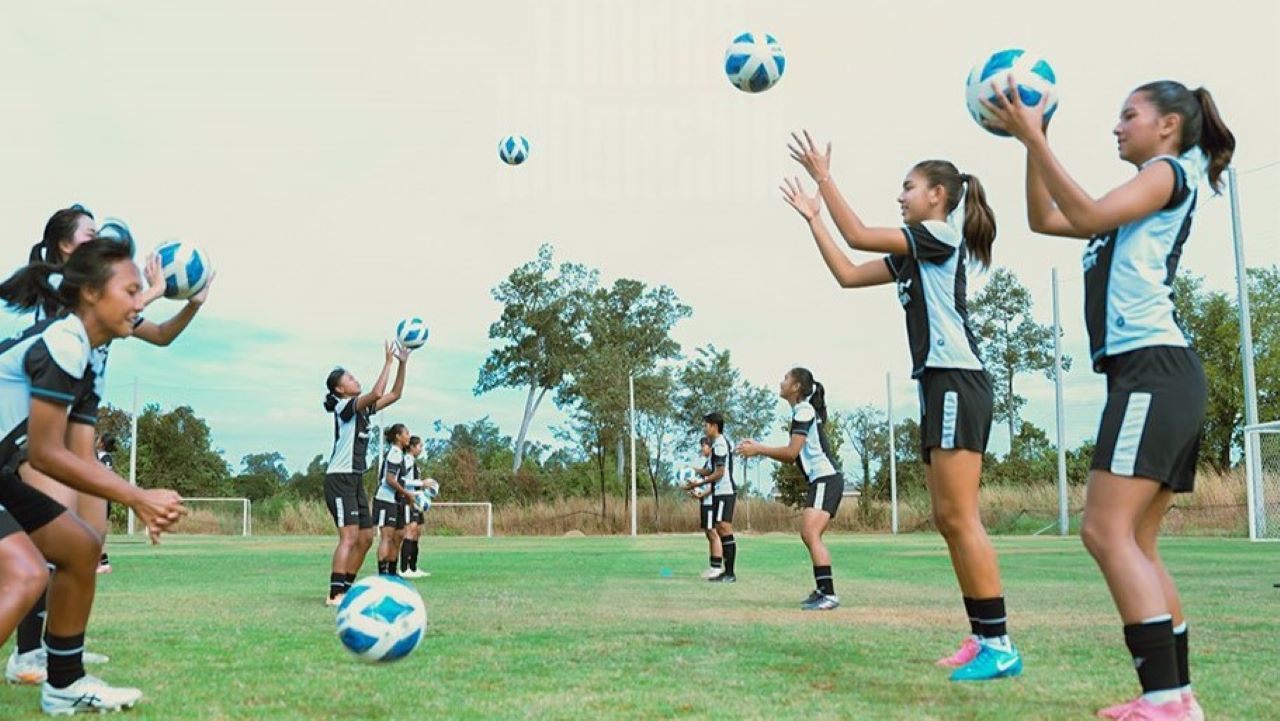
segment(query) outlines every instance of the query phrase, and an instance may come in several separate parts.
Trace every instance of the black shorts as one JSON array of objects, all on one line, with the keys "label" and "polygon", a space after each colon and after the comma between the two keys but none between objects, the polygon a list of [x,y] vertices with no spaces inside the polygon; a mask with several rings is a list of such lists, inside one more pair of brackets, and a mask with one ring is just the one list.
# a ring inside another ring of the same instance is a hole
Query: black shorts
[{"label": "black shorts", "polygon": [[993,414],[993,393],[990,379],[986,371],[926,368],[919,379],[921,446],[922,461],[926,464],[931,463],[930,452],[933,447],[944,450],[961,449],[985,453],[989,440]]},{"label": "black shorts", "polygon": [[16,470],[6,469],[0,473],[0,504],[27,534],[35,533],[67,510],[62,504],[22,480]]},{"label": "black shorts", "polygon": [[710,503],[700,503],[699,510],[700,527],[705,531],[713,530],[715,521],[714,502]]},{"label": "black shorts", "polygon": [[14,518],[2,507],[0,507],[0,539],[16,533],[21,533],[24,531]]},{"label": "black shorts", "polygon": [[831,518],[835,517],[843,497],[844,479],[842,475],[833,475],[817,479],[809,483],[806,496],[806,507],[826,512]]},{"label": "black shorts", "polygon": [[408,504],[404,506],[408,523],[413,524],[424,524],[424,513],[415,506]]},{"label": "black shorts", "polygon": [[736,502],[736,496],[732,495],[715,495],[713,498],[713,519],[714,523],[732,523]]},{"label": "black shorts", "polygon": [[373,506],[373,514],[378,528],[392,527],[398,530],[404,528],[406,524],[405,504],[394,501],[386,501],[375,499]]},{"label": "black shorts", "polygon": [[1103,368],[1107,377],[1108,393],[1100,424],[1091,468],[1119,475],[1152,479],[1179,493],[1193,490],[1207,400],[1206,378],[1198,356],[1189,348],[1159,346],[1140,349],[1105,359]]},{"label": "black shorts", "polygon": [[367,496],[362,481],[362,473],[335,473],[325,475],[324,485],[325,503],[338,528],[356,524],[361,529],[372,528],[372,518]]}]

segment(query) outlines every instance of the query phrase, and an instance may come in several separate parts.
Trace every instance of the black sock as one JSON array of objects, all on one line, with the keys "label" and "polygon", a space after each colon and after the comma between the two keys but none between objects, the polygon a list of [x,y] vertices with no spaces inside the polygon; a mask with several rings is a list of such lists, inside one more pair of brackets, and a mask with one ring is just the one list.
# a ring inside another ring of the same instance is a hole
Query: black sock
[{"label": "black sock", "polygon": [[344,594],[349,591],[352,585],[356,581],[357,574],[351,573],[347,574],[344,574],[343,589]]},{"label": "black sock", "polygon": [[722,557],[712,556],[710,558],[710,564],[712,568],[723,568],[723,561]]},{"label": "black sock", "polygon": [[1144,623],[1125,625],[1124,630],[1125,640],[1133,658],[1143,693],[1176,690],[1179,686],[1176,649],[1171,618],[1167,615]]},{"label": "black sock", "polygon": [[835,595],[833,575],[831,566],[813,566],[813,572],[818,591],[826,595]]},{"label": "black sock", "polygon": [[331,573],[329,587],[329,598],[332,599],[344,593],[347,587],[345,580],[347,574],[337,573]]},{"label": "black sock", "polygon": [[976,612],[974,608],[974,599],[966,596],[963,599],[970,626],[972,636],[980,636],[980,625],[978,621]]},{"label": "black sock", "polygon": [[410,559],[410,567],[412,570],[417,571],[420,551],[420,541],[416,539],[412,541],[412,553]]},{"label": "black sock", "polygon": [[1004,598],[1000,597],[985,599],[972,599],[973,614],[977,621],[977,634],[984,638],[997,638],[1007,635],[1007,622]]},{"label": "black sock", "polygon": [[725,575],[735,575],[736,547],[735,535],[731,534],[721,538],[721,542],[723,550]]},{"label": "black sock", "polygon": [[105,565],[109,564],[109,558],[108,554],[104,551],[101,555],[100,560],[100,565]]},{"label": "black sock", "polygon": [[401,545],[399,557],[400,570],[403,572],[409,569],[409,561],[411,554],[412,541],[406,539]]},{"label": "black sock", "polygon": [[1179,686],[1184,687],[1189,686],[1191,682],[1189,671],[1188,628],[1185,621],[1180,627],[1180,631],[1175,629],[1174,634],[1175,648],[1177,656],[1177,666]]},{"label": "black sock", "polygon": [[47,681],[52,687],[60,689],[65,688],[86,675],[83,666],[84,633],[68,637],[60,637],[46,634],[44,642],[48,651],[47,666]]},{"label": "black sock", "polygon": [[40,648],[43,632],[47,598],[47,592],[40,595],[34,605],[18,624],[16,635],[16,653],[26,653]]}]

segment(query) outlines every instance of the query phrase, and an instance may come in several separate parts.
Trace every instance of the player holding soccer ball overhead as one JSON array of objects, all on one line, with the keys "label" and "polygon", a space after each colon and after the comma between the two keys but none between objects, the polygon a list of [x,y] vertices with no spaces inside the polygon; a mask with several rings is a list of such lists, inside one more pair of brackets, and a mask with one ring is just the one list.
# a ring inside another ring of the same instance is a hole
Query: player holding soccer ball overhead
[{"label": "player holding soccer ball overhead", "polygon": [[1089,476],[1082,532],[1083,542],[1101,568],[1124,625],[1125,641],[1133,657],[1142,690],[1138,699],[1099,711],[1103,717],[1131,719],[1201,719],[1204,715],[1190,688],[1186,622],[1177,590],[1157,551],[1158,528],[1176,493],[1192,492],[1208,391],[1201,363],[1178,324],[1174,310],[1172,284],[1204,181],[1217,192],[1236,145],[1207,89],[1190,90],[1176,81],[1158,81],[1139,86],[1124,100],[1115,129],[1119,156],[1139,171],[1131,179],[1096,200],[1071,177],[1048,144],[1042,106],[1025,106],[1018,97],[986,104],[993,123],[1020,141],[1027,149],[1026,192],[1029,225],[1034,232],[1088,240],[1083,257],[1086,319],[1094,370],[1106,375],[1108,390]]},{"label": "player holding soccer ball overhead", "polygon": [[796,367],[788,371],[781,381],[779,394],[793,408],[789,445],[780,447],[766,447],[753,440],[744,440],[737,446],[737,453],[744,458],[763,455],[779,462],[795,462],[808,481],[806,506],[802,514],[801,537],[810,554],[817,588],[801,603],[801,609],[809,611],[835,610],[840,602],[835,591],[830,553],[822,539],[841,502],[844,484],[838,465],[831,453],[824,427],[827,422],[827,411],[824,388],[807,368]]},{"label": "player holding soccer ball overhead", "polygon": [[[337,607],[355,579],[373,540],[373,519],[362,481],[367,462],[370,416],[398,401],[402,394],[409,352],[387,341],[384,345],[384,365],[373,387],[364,393],[360,383],[349,371],[339,367],[330,372],[326,380],[325,410],[334,416],[333,449],[327,468],[324,485],[326,505],[338,529],[338,542],[333,555],[327,605]],[[386,386],[393,360],[400,361],[393,387],[388,393]]]},{"label": "player holding soccer ball overhead", "polygon": [[[970,634],[952,656],[940,659],[939,665],[957,668],[950,677],[956,681],[987,680],[1021,673],[1022,659],[1007,635],[1005,603],[996,552],[987,535],[979,511],[979,483],[993,417],[993,394],[966,311],[967,270],[971,262],[989,268],[997,226],[980,181],[944,159],[918,162],[905,176],[898,199],[903,221],[901,228],[868,228],[848,204],[830,174],[831,145],[820,153],[806,131],[788,150],[818,184],[818,195],[807,196],[798,180],[787,180],[782,190],[786,201],[805,219],[826,265],[842,287],[853,288],[895,283],[905,315],[913,378],[918,381],[921,410],[921,453],[936,527],[945,539],[970,623]],[[819,215],[824,200],[842,237],[851,248],[887,254],[883,258],[854,265],[836,245]]]}]

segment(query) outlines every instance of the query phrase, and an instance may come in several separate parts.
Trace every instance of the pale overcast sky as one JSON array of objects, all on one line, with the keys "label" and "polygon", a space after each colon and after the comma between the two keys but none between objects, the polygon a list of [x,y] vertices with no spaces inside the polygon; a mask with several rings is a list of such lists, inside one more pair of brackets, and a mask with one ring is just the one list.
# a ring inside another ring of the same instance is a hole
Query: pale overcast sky
[{"label": "pale overcast sky", "polygon": [[[129,408],[135,375],[144,401],[191,405],[213,425],[216,443],[235,466],[244,453],[279,449],[294,469],[330,447],[331,424],[320,406],[325,372],[340,362],[371,383],[380,361],[380,341],[403,314],[421,314],[431,326],[431,342],[412,359],[406,398],[386,415],[425,432],[435,418],[454,423],[488,414],[513,435],[524,397],[520,390],[472,397],[477,368],[490,349],[486,328],[501,312],[488,291],[543,243],[554,243],[558,258],[599,267],[607,283],[620,275],[672,286],[695,313],[675,331],[687,351],[709,342],[730,350],[748,378],[773,387],[786,367],[805,364],[827,385],[834,408],[885,402],[885,372],[893,372],[897,417],[917,414],[901,311],[891,290],[840,291],[829,277],[801,220],[778,197],[780,177],[803,172],[784,151],[789,131],[803,127],[835,145],[833,174],[868,222],[897,225],[896,193],[904,172],[919,159],[944,156],[983,180],[1000,223],[995,262],[1013,268],[1036,295],[1035,315],[1050,319],[1049,268],[1060,266],[1067,351],[1085,359],[1078,243],[1031,236],[1023,216],[1021,149],[980,130],[965,112],[963,81],[970,67],[992,50],[1013,46],[1033,47],[1054,63],[1062,99],[1051,137],[1072,174],[1097,195],[1133,173],[1116,158],[1110,130],[1127,91],[1148,80],[1170,78],[1211,89],[1239,144],[1242,193],[1250,265],[1280,263],[1280,141],[1280,12],[1274,2],[1078,2],[1045,6],[1030,2],[912,3],[700,1],[378,2],[120,2],[5,3],[0,10],[0,103],[7,141],[0,148],[0,232],[11,268],[23,261],[51,211],[75,202],[130,222],[144,248],[174,236],[207,248],[220,273],[210,301],[188,333],[167,350],[127,340],[113,348],[108,402]],[[754,97],[731,88],[723,74],[723,52],[734,34],[749,29],[774,33],[788,56],[781,84]],[[1183,262],[1216,288],[1231,289],[1233,274],[1227,202],[1205,202]],[[1072,445],[1093,434],[1104,385],[1081,361],[1067,379],[1067,428]],[[1052,432],[1052,385],[1030,376],[1020,386],[1031,401],[1026,416]],[[498,138],[515,132],[530,138],[532,158],[520,168],[505,167],[495,157]],[[545,441],[562,417],[548,404],[537,418],[532,438]],[[147,315],[160,321],[178,307],[162,300]]]}]

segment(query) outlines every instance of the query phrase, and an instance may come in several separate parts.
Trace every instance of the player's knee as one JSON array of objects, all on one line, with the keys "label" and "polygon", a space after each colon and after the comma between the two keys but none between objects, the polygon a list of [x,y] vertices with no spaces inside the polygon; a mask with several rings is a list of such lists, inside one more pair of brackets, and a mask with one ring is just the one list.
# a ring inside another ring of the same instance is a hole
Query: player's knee
[{"label": "player's knee", "polygon": [[1088,552],[1096,559],[1101,559],[1118,546],[1123,540],[1123,532],[1110,524],[1093,519],[1087,513],[1081,527],[1081,539]]}]

